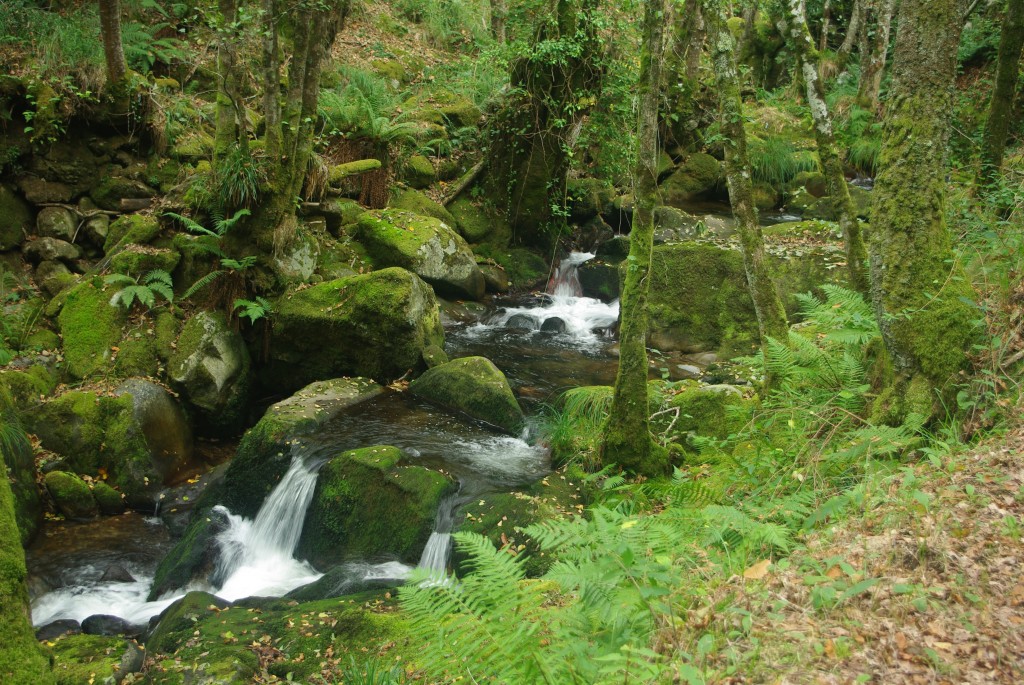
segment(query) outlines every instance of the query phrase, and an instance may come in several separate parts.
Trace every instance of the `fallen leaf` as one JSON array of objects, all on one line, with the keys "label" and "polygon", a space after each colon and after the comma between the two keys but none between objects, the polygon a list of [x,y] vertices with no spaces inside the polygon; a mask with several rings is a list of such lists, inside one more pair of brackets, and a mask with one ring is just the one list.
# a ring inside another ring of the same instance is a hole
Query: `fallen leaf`
[{"label": "fallen leaf", "polygon": [[767,576],[768,570],[772,563],[770,559],[765,559],[753,565],[744,571],[743,576],[746,579],[755,580],[759,580]]}]

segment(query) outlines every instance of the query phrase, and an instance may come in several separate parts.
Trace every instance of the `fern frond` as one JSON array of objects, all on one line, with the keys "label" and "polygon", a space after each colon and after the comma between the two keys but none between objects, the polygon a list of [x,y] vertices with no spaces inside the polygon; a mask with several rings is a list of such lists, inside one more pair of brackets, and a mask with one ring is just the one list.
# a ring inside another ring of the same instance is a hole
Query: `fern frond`
[{"label": "fern frond", "polygon": [[216,270],[207,274],[199,279],[182,294],[181,298],[184,300],[189,298],[221,277],[227,272],[223,270]]}]

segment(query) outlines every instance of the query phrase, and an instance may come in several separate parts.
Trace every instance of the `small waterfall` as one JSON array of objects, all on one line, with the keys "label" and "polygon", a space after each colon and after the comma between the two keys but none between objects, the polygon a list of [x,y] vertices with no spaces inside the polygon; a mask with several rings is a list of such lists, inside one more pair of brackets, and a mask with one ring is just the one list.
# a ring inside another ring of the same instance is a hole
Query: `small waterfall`
[{"label": "small waterfall", "polygon": [[433,531],[419,560],[418,567],[429,571],[432,578],[442,578],[446,573],[451,544],[451,532],[454,526],[454,512],[458,504],[458,492],[443,498],[439,505]]},{"label": "small waterfall", "polygon": [[222,549],[214,583],[222,582],[216,594],[231,601],[243,597],[261,595],[279,595],[299,586],[315,580],[321,576],[307,563],[296,560],[293,555],[300,538],[306,513],[314,493],[318,469],[297,455],[279,484],[272,490],[253,521],[232,514],[222,507],[218,507],[228,516],[229,527],[217,537]]},{"label": "small waterfall", "polygon": [[582,297],[582,289],[578,275],[578,267],[595,256],[591,253],[578,253],[574,252],[561,261],[548,285],[547,293],[557,298]]}]

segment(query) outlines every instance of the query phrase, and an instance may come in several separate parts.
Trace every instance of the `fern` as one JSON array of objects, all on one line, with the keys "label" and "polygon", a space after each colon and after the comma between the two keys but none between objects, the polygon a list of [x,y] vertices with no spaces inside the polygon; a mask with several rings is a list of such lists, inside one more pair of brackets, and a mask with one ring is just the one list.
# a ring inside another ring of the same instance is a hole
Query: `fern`
[{"label": "fern", "polygon": [[219,278],[227,273],[227,270],[219,269],[210,272],[199,279],[182,294],[182,299],[188,299],[211,284]]},{"label": "fern", "polygon": [[130,310],[136,302],[148,308],[155,306],[158,295],[168,302],[173,302],[173,284],[170,274],[162,270],[151,270],[140,281],[124,274],[111,274],[104,278],[106,284],[123,286],[110,298],[110,305],[115,306],[120,306]]}]

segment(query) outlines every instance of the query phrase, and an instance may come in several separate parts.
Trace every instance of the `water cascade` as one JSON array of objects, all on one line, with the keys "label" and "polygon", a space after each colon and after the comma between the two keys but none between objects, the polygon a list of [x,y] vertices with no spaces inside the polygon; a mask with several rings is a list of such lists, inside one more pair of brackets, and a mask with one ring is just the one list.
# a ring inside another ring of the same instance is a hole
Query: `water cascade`
[{"label": "water cascade", "polygon": [[420,558],[418,567],[429,572],[432,577],[437,578],[441,577],[446,573],[451,544],[451,535],[454,525],[454,512],[458,504],[458,492],[447,497],[440,502],[433,530]]}]

